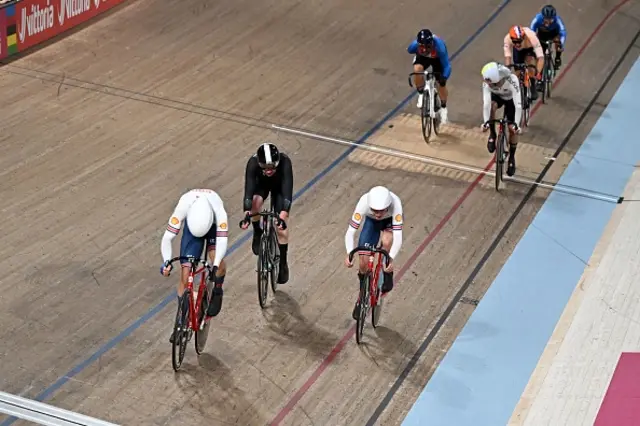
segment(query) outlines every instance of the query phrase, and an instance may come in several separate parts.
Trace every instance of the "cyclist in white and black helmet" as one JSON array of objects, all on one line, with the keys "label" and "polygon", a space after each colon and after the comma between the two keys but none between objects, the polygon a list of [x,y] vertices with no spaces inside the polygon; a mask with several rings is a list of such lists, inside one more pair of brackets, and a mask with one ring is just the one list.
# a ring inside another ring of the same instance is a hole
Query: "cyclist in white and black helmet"
[{"label": "cyclist in white and black helmet", "polygon": [[[245,215],[258,213],[261,209],[266,198],[271,194],[274,211],[286,223],[289,217],[293,196],[293,179],[292,162],[286,154],[280,153],[277,147],[271,143],[263,143],[249,160],[246,167],[245,184],[245,190],[243,200],[243,208]],[[289,236],[288,229],[277,229],[280,254],[280,266],[277,280],[281,285],[289,281],[289,273],[287,259],[288,240]],[[256,256],[259,252],[259,245],[262,232],[258,216],[252,219],[253,233],[252,250]],[[242,229],[248,228],[248,223]]]}]

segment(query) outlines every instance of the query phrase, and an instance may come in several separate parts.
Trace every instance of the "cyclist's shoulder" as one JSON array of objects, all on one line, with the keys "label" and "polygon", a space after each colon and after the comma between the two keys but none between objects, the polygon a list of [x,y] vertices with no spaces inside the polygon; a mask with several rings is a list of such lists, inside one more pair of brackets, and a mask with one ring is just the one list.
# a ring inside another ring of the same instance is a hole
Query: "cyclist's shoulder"
[{"label": "cyclist's shoulder", "polygon": [[289,156],[285,153],[281,152],[280,155],[280,161],[279,163],[280,167],[283,167],[288,169],[292,167],[292,160],[290,156]]},{"label": "cyclist's shoulder", "polygon": [[434,41],[434,43],[438,46],[446,47],[446,43],[444,39],[440,36],[436,34],[433,35]]},{"label": "cyclist's shoulder", "polygon": [[400,198],[397,194],[392,191],[390,191],[390,194],[393,200],[394,206],[395,207],[402,207],[402,202]]}]

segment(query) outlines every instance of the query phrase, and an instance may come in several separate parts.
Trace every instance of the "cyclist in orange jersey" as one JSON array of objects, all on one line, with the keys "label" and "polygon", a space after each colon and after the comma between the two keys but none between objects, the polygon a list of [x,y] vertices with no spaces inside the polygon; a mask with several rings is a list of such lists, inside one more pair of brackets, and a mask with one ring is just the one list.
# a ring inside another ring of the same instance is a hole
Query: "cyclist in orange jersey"
[{"label": "cyclist in orange jersey", "polygon": [[535,60],[536,72],[534,75],[529,70],[530,83],[532,84],[531,97],[533,100],[537,99],[544,63],[544,53],[540,42],[535,32],[527,27],[516,25],[510,28],[509,32],[504,39],[504,48],[505,66],[509,66],[515,63],[520,64],[534,65]]}]

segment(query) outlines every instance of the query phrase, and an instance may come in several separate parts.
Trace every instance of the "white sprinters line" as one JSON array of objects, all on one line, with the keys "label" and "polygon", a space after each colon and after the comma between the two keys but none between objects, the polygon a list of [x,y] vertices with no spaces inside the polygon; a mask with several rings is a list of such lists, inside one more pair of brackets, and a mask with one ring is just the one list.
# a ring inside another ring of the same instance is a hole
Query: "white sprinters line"
[{"label": "white sprinters line", "polygon": [[[485,176],[490,176],[495,177],[495,172],[464,164],[426,156],[419,155],[403,151],[386,148],[333,137],[272,124],[271,127],[276,130],[309,138],[338,144],[397,157],[421,162]],[[534,180],[514,176],[510,177],[505,175],[502,180],[554,190],[573,195],[585,197],[607,202],[616,203],[622,202],[622,197],[597,192],[582,188],[569,187],[556,183],[537,182]]]}]

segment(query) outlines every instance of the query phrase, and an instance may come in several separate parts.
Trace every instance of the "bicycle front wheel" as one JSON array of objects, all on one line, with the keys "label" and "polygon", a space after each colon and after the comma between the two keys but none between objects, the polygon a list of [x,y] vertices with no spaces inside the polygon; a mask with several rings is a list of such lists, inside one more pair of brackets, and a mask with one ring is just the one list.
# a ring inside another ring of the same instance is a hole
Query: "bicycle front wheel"
[{"label": "bicycle front wheel", "polygon": [[191,292],[187,290],[183,294],[182,300],[178,307],[174,328],[172,350],[172,363],[174,371],[178,371],[182,364],[186,350],[187,345],[189,338],[189,321],[190,319],[189,310],[191,298]]},{"label": "bicycle front wheel", "polygon": [[359,313],[358,317],[356,321],[356,340],[359,345],[362,342],[364,327],[366,319],[368,313],[370,276],[367,276],[364,280],[360,282],[359,305]]},{"label": "bicycle front wheel", "polygon": [[267,238],[263,235],[261,239],[257,265],[257,282],[259,302],[260,306],[264,309],[266,305],[267,295],[269,282],[268,273],[268,243]]},{"label": "bicycle front wheel", "polygon": [[423,102],[421,110],[421,114],[422,128],[423,137],[426,143],[429,143],[431,132],[431,125],[432,125],[429,108],[429,96],[428,92],[423,92]]},{"label": "bicycle front wheel", "polygon": [[[522,119],[520,127],[527,127],[529,122],[530,101],[529,92],[530,88],[529,88],[523,84],[521,88],[522,89],[521,93],[522,99]],[[527,78],[529,77],[524,77]]]}]

